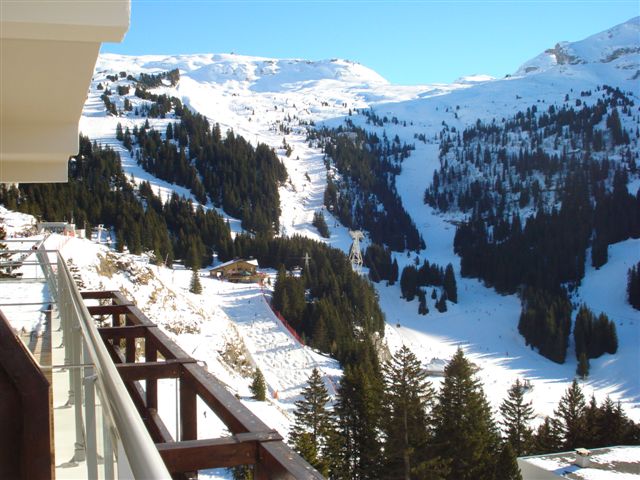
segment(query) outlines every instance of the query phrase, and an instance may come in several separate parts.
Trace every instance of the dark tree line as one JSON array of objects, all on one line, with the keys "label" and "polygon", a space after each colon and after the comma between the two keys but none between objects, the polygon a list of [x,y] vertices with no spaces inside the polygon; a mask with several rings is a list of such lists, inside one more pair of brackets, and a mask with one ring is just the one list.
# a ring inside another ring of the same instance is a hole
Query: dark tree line
[{"label": "dark tree line", "polygon": [[390,248],[373,243],[367,247],[363,259],[364,265],[369,268],[369,278],[376,283],[386,279],[389,285],[393,285],[398,279],[398,264],[396,259],[392,259]]},{"label": "dark tree line", "polygon": [[346,479],[382,478],[389,479],[521,479],[515,457],[571,450],[580,446],[590,448],[640,444],[640,426],[629,420],[620,405],[607,398],[599,405],[593,396],[588,404],[577,382],[573,382],[559,401],[555,412],[536,429],[531,426],[535,416],[531,404],[526,398],[531,389],[528,383],[518,380],[512,385],[500,407],[501,421],[495,420],[481,384],[476,377],[477,368],[458,350],[445,369],[445,375],[439,392],[435,392],[419,361],[407,347],[401,347],[390,360],[377,369],[365,370],[346,368],[340,383],[334,408],[330,409],[328,392],[319,371],[314,370],[300,400],[296,402],[296,417],[289,440],[293,448],[329,478]]},{"label": "dark tree line", "polygon": [[547,290],[533,287],[529,287],[522,292],[522,308],[518,326],[518,330],[525,340],[527,344],[538,348],[540,354],[557,363],[564,363],[570,334],[571,322],[571,305],[566,295],[563,291],[552,293]]},{"label": "dark tree line", "polygon": [[322,211],[316,211],[313,218],[312,225],[316,227],[318,231],[323,238],[330,238],[330,233],[324,215]]},{"label": "dark tree line", "polygon": [[[419,299],[419,313],[424,314],[428,313],[428,308],[426,305],[426,294],[422,287],[433,286],[442,287],[440,296],[435,305],[439,312],[443,312],[447,310],[446,301],[448,300],[454,303],[458,302],[457,288],[453,266],[450,264],[444,269],[436,264],[432,264],[425,260],[419,269],[413,265],[407,265],[403,270],[400,279],[400,284],[402,295],[407,301],[412,301],[417,295]],[[436,294],[434,289],[432,298],[436,300]]]},{"label": "dark tree line", "polygon": [[167,80],[168,83],[172,86],[176,86],[180,79],[179,69],[173,69],[173,70],[157,73],[159,74],[151,74],[141,73],[138,79],[138,83],[142,86],[146,88],[155,88],[159,87],[163,85],[163,80]]},{"label": "dark tree line", "polygon": [[600,356],[605,353],[613,354],[617,352],[618,346],[618,341],[615,323],[609,319],[607,315],[603,313],[596,317],[592,311],[588,309],[586,305],[582,305],[579,310],[576,316],[574,328],[575,349],[576,357],[579,361],[577,373],[583,378],[587,376],[589,372],[589,359],[601,357]]},{"label": "dark tree line", "polygon": [[529,452],[539,454],[572,450],[579,447],[593,448],[618,445],[635,445],[640,443],[640,426],[628,418],[619,403],[614,403],[608,396],[599,406],[593,396],[588,404],[578,382],[574,380],[559,402],[553,416],[545,418],[544,422],[538,427],[533,436],[533,440],[529,447]]},{"label": "dark tree line", "polygon": [[382,139],[374,133],[368,133],[347,121],[346,127],[341,126],[336,129],[323,128],[309,133],[309,139],[318,141],[325,151],[328,170],[333,166],[340,176],[329,176],[324,198],[325,206],[349,228],[367,230],[375,243],[386,245],[395,251],[416,250],[424,249],[424,243],[413,221],[404,208],[395,186],[395,177],[400,173],[402,160],[408,156],[413,147],[406,144],[402,144],[397,136],[391,141],[384,135]]}]

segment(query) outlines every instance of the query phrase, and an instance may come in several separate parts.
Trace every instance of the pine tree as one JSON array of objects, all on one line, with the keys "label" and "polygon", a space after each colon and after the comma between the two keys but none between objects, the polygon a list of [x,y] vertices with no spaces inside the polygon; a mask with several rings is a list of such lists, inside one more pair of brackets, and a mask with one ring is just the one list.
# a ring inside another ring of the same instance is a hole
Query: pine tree
[{"label": "pine tree", "polygon": [[231,473],[233,480],[254,480],[253,467],[250,465],[240,465],[242,466],[233,467],[229,469]]},{"label": "pine tree", "polygon": [[518,378],[515,383],[511,386],[508,392],[508,397],[501,403],[500,410],[502,417],[501,425],[502,425],[505,439],[510,445],[517,456],[521,456],[529,452],[531,447],[532,435],[532,430],[529,426],[530,421],[535,417],[531,401],[524,402],[525,386]]},{"label": "pine tree", "polygon": [[411,479],[414,467],[427,460],[426,453],[427,445],[429,440],[427,415],[431,408],[434,395],[431,385],[419,361],[407,346],[402,346],[387,364],[383,365],[383,372],[385,391],[383,401],[383,416],[382,427],[384,439],[384,478],[393,479]]},{"label": "pine tree", "polygon": [[560,401],[556,411],[554,412],[559,421],[564,448],[569,449],[580,447],[585,438],[584,412],[586,404],[583,393],[576,379],[567,389]]},{"label": "pine tree", "polygon": [[399,269],[397,261],[398,260],[394,258],[392,265],[391,275],[390,276],[389,283],[390,285],[394,285],[398,280],[399,273]]},{"label": "pine tree", "polygon": [[379,429],[381,417],[381,396],[382,386],[376,370],[365,361],[361,361],[357,364],[345,366],[338,392],[338,396],[335,408],[338,418],[337,428],[338,432],[337,440],[333,447],[330,457],[334,463],[333,477],[344,480],[358,480],[371,478],[377,475],[381,467],[381,444],[379,438]]},{"label": "pine tree", "polygon": [[314,213],[312,225],[316,227],[318,231],[323,238],[329,238],[330,234],[323,212],[319,210]]},{"label": "pine tree", "polygon": [[415,297],[417,291],[418,285],[418,272],[414,265],[407,265],[403,270],[400,279],[401,292],[403,297],[408,301],[412,301]]},{"label": "pine tree", "polygon": [[437,301],[435,305],[436,309],[441,313],[443,313],[447,311],[447,305],[446,301],[447,299],[446,292],[443,290],[440,297]]},{"label": "pine tree", "polygon": [[600,316],[604,315],[607,320],[606,326],[606,330],[607,331],[603,332],[605,342],[604,345],[604,352],[611,354],[616,354],[618,347],[618,338],[615,323],[607,318],[605,314],[601,314]]},{"label": "pine tree", "polygon": [[607,118],[606,122],[606,126],[609,128],[614,146],[624,144],[624,131],[622,127],[618,111],[615,107]]},{"label": "pine tree", "polygon": [[597,235],[593,242],[592,249],[592,266],[598,269],[602,266],[607,263],[608,259],[608,243],[601,235]]},{"label": "pine tree", "polygon": [[619,402],[615,403],[607,396],[604,402],[598,408],[595,429],[598,443],[594,445],[599,447],[611,445],[637,444],[640,440],[640,427],[628,419]]},{"label": "pine tree", "polygon": [[189,291],[192,293],[197,294],[201,294],[202,292],[202,287],[199,278],[198,270],[195,268],[193,268],[192,271],[191,281]]},{"label": "pine tree", "polygon": [[331,412],[328,410],[329,396],[319,371],[314,368],[309,378],[307,387],[302,392],[302,399],[295,402],[296,407],[294,424],[290,436],[290,442],[294,449],[325,476],[328,476],[331,460],[327,455],[328,444],[334,429],[334,423]]},{"label": "pine tree", "polygon": [[418,288],[419,305],[418,309],[418,313],[421,315],[427,315],[429,311],[426,300],[426,294],[424,290]]},{"label": "pine tree", "polygon": [[283,294],[286,288],[286,281],[287,277],[286,270],[284,265],[280,265],[275,281],[273,294],[272,299],[272,305],[275,310],[282,312],[283,307],[285,302],[283,298]]},{"label": "pine tree", "polygon": [[495,476],[495,480],[522,480],[522,476],[518,466],[515,453],[510,442],[505,442],[502,447],[497,461]]},{"label": "pine tree", "polygon": [[[6,262],[10,259],[11,255],[5,251],[6,252],[2,252],[3,250],[7,250],[7,244],[1,241],[6,238],[6,231],[4,225],[0,225],[0,262]],[[13,275],[11,272],[11,267],[9,266],[4,267],[0,266],[0,278],[5,277],[12,277]]]},{"label": "pine tree", "polygon": [[558,421],[554,418],[546,417],[543,423],[539,425],[534,436],[534,453],[539,454],[550,453],[559,451],[562,446],[562,435],[561,428]]},{"label": "pine tree", "polygon": [[630,305],[635,309],[640,310],[640,261],[639,263],[631,267],[628,272],[627,283],[627,298]]},{"label": "pine tree", "polygon": [[446,268],[445,272],[443,288],[447,295],[447,299],[454,303],[457,303],[457,289],[455,276],[452,264],[450,262]]},{"label": "pine tree", "polygon": [[581,379],[585,379],[588,377],[590,368],[589,361],[585,352],[582,352],[579,357],[578,365],[576,371],[577,375],[579,375]]},{"label": "pine tree", "polygon": [[450,460],[451,470],[447,478],[458,480],[489,478],[493,476],[499,439],[489,406],[481,385],[474,375],[474,368],[464,355],[462,349],[458,350],[445,369],[445,375],[434,411],[435,425],[434,443],[437,454],[442,458]]},{"label": "pine tree", "polygon": [[251,391],[254,399],[261,401],[266,401],[266,386],[263,374],[262,373],[259,368],[256,368],[253,376],[253,380],[250,386]]},{"label": "pine tree", "polygon": [[599,415],[599,411],[596,400],[594,395],[592,394],[590,401],[586,406],[583,414],[585,430],[585,441],[582,445],[586,448],[592,448],[601,445],[600,440],[599,424],[598,420]]}]

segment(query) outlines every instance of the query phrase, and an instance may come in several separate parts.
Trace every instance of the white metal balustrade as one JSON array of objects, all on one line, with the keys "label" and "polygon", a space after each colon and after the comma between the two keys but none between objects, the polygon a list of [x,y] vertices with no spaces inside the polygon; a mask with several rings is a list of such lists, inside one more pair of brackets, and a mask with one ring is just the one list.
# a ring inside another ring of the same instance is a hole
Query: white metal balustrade
[{"label": "white metal balustrade", "polygon": [[[171,478],[162,459],[116,369],[78,290],[64,259],[57,250],[47,250],[42,246],[34,250],[4,250],[14,263],[14,271],[23,273],[22,279],[18,276],[3,279],[7,286],[16,282],[21,283],[34,278],[46,280],[49,291],[48,297],[32,303],[51,304],[51,330],[61,336],[61,345],[52,345],[53,350],[64,349],[64,360],[62,364],[42,365],[43,369],[52,369],[53,373],[68,372],[68,399],[65,406],[59,406],[55,409],[73,409],[73,415],[69,415],[70,411],[64,412],[73,424],[71,435],[73,454],[70,460],[62,457],[65,453],[55,450],[57,469],[69,468],[68,475],[94,479],[102,478],[110,480],[116,478],[156,479]],[[55,420],[62,415],[55,414],[54,419],[54,436],[64,437],[62,430],[71,427]],[[9,319],[12,310],[27,303],[4,303]],[[64,376],[54,375],[54,383],[58,377],[66,380]],[[20,259],[22,266],[14,260]]]}]

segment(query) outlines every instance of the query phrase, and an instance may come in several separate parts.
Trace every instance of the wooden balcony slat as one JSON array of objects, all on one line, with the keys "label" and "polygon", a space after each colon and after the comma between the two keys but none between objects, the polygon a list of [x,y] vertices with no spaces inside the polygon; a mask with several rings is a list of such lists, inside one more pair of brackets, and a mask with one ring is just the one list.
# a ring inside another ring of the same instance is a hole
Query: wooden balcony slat
[{"label": "wooden balcony slat", "polygon": [[[271,430],[216,378],[174,342],[119,292],[84,292],[83,299],[112,299],[113,306],[94,307],[95,314],[110,314],[119,320],[113,324],[120,325],[120,318],[126,318],[125,325],[98,329],[121,376],[163,459],[174,478],[188,477],[199,470],[209,468],[223,468],[244,465],[255,465],[256,479],[323,479],[316,470],[284,443],[282,437],[276,432]],[[180,378],[180,409],[181,441],[174,440],[157,412],[157,380],[163,378]],[[214,439],[197,439],[197,396],[213,411],[234,435],[230,437]],[[138,338],[144,338],[145,362],[135,362],[135,343]],[[147,392],[142,389],[140,380],[146,380]],[[120,347],[120,339],[125,340],[126,349]],[[159,354],[166,360],[157,362]]]}]

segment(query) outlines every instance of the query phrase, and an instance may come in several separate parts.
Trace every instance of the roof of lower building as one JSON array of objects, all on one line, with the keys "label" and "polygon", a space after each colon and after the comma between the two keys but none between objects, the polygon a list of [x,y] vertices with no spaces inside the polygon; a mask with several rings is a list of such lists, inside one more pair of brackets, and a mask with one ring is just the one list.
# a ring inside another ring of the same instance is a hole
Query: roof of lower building
[{"label": "roof of lower building", "polygon": [[228,261],[216,266],[212,268],[212,270],[216,270],[228,266],[232,265],[236,263],[245,263],[253,265],[257,267],[259,266],[258,261],[254,259],[249,260],[243,259],[233,259],[235,260]]},{"label": "roof of lower building", "polygon": [[605,448],[589,449],[590,466],[582,468],[575,464],[577,452],[573,451],[518,458],[518,463],[524,480],[534,479],[538,480],[563,478],[579,480],[631,480],[640,478],[640,446],[614,446]]}]

